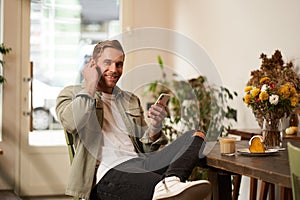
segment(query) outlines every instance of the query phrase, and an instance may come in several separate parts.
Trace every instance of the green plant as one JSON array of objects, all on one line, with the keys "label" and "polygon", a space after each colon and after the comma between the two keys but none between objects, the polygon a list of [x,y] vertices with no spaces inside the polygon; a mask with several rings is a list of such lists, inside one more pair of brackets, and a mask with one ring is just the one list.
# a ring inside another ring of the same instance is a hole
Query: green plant
[{"label": "green plant", "polygon": [[[146,87],[144,93],[147,94],[151,94],[154,99],[158,97],[160,93],[168,93],[172,95],[168,103],[169,114],[163,125],[163,131],[172,139],[174,135],[176,136],[180,135],[184,131],[193,129],[205,131],[210,136],[206,139],[210,141],[216,141],[217,137],[222,133],[226,134],[226,130],[230,128],[231,120],[237,121],[237,111],[228,105],[229,101],[233,99],[238,94],[235,92],[231,92],[225,87],[220,86],[220,87],[209,85],[205,76],[199,76],[196,78],[191,79],[187,81],[181,80],[176,80],[176,74],[172,74],[171,78],[167,77],[162,59],[159,55],[158,58],[158,62],[161,70],[162,78],[151,83]],[[229,124],[224,123],[224,119],[229,120]]]},{"label": "green plant", "polygon": [[[226,130],[231,128],[231,120],[237,121],[237,111],[228,105],[230,100],[237,96],[237,92],[232,92],[228,89],[226,87],[209,85],[206,77],[201,75],[195,78],[186,81],[182,80],[176,80],[177,74],[172,74],[172,76],[168,77],[163,64],[162,58],[158,55],[158,61],[162,75],[162,79],[151,82],[145,89],[144,94],[151,95],[154,101],[161,93],[168,93],[172,95],[168,103],[168,117],[164,120],[162,129],[169,137],[171,141],[186,130],[196,129],[197,130],[202,130],[207,133],[206,141],[216,141],[220,134],[227,134]],[[193,170],[189,178],[191,180],[207,179],[207,168],[200,166],[196,166]],[[229,122],[226,126],[226,119]]]},{"label": "green plant", "polygon": [[[7,47],[2,43],[0,46],[0,51],[1,55],[5,55],[9,53],[12,49]],[[5,80],[5,79],[1,73],[0,75],[0,84],[6,81]],[[4,62],[1,58],[0,60],[0,64],[2,68],[4,66]]]}]

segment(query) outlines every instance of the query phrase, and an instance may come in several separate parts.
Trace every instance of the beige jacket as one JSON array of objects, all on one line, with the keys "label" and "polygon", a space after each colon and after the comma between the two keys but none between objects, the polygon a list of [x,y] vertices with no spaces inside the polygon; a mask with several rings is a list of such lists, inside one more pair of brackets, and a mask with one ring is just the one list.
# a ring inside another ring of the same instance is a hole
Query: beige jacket
[{"label": "beige jacket", "polygon": [[[103,122],[103,107],[101,99],[101,92],[97,91],[94,97],[92,97],[84,90],[83,85],[78,85],[74,86],[69,86],[63,89],[57,99],[56,112],[59,119],[64,128],[70,133],[74,134],[76,150],[75,156],[71,168],[67,185],[66,192],[67,195],[76,196],[88,200],[93,186],[93,181],[96,173],[96,169],[98,155],[94,152],[101,152],[101,129]],[[162,145],[167,143],[167,137],[163,134],[154,142],[150,140],[148,132],[149,130],[144,117],[144,113],[138,97],[131,93],[121,90],[117,86],[114,90],[114,94],[116,95],[116,103],[127,128],[132,135],[129,136],[137,152],[141,154],[149,152],[155,151]]]}]

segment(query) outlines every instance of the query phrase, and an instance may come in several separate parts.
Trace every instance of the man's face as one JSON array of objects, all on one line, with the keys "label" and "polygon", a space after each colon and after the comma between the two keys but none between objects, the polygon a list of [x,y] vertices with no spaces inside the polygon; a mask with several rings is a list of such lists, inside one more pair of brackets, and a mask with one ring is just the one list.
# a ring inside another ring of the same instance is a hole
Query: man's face
[{"label": "man's face", "polygon": [[118,81],[122,74],[123,70],[124,56],[122,51],[112,48],[108,47],[103,50],[96,62],[97,66],[99,67],[102,74],[98,84],[98,90],[102,91],[106,93],[112,93],[113,89],[116,85]]}]

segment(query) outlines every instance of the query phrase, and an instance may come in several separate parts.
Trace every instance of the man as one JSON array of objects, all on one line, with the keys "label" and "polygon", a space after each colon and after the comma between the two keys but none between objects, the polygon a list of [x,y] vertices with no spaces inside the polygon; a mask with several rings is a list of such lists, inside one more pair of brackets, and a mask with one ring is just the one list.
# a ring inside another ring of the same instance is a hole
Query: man
[{"label": "man", "polygon": [[[203,180],[183,183],[189,176],[193,168],[200,160],[199,156],[202,152],[205,135],[201,132],[190,131],[184,134],[171,144],[159,150],[160,146],[167,143],[167,138],[161,131],[162,122],[167,115],[165,105],[160,102],[149,109],[147,116],[150,120],[149,128],[144,118],[144,114],[138,97],[131,93],[120,89],[116,85],[122,74],[125,55],[121,44],[116,40],[107,40],[99,43],[95,46],[91,60],[87,63],[82,72],[84,80],[81,85],[66,87],[57,98],[56,112],[64,128],[75,136],[76,152],[71,168],[66,194],[92,200],[97,199],[117,199],[134,200],[165,199],[173,197],[192,200],[210,198],[210,183]],[[96,180],[93,179],[96,174]]]}]

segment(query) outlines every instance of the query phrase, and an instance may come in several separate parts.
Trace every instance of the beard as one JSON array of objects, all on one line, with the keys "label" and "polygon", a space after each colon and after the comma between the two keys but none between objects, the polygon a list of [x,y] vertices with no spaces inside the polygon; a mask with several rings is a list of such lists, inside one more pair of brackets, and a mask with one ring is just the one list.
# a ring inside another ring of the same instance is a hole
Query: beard
[{"label": "beard", "polygon": [[113,75],[102,75],[98,83],[98,89],[105,92],[111,92],[115,86],[116,86],[118,81],[120,77],[120,76],[115,74]]}]

